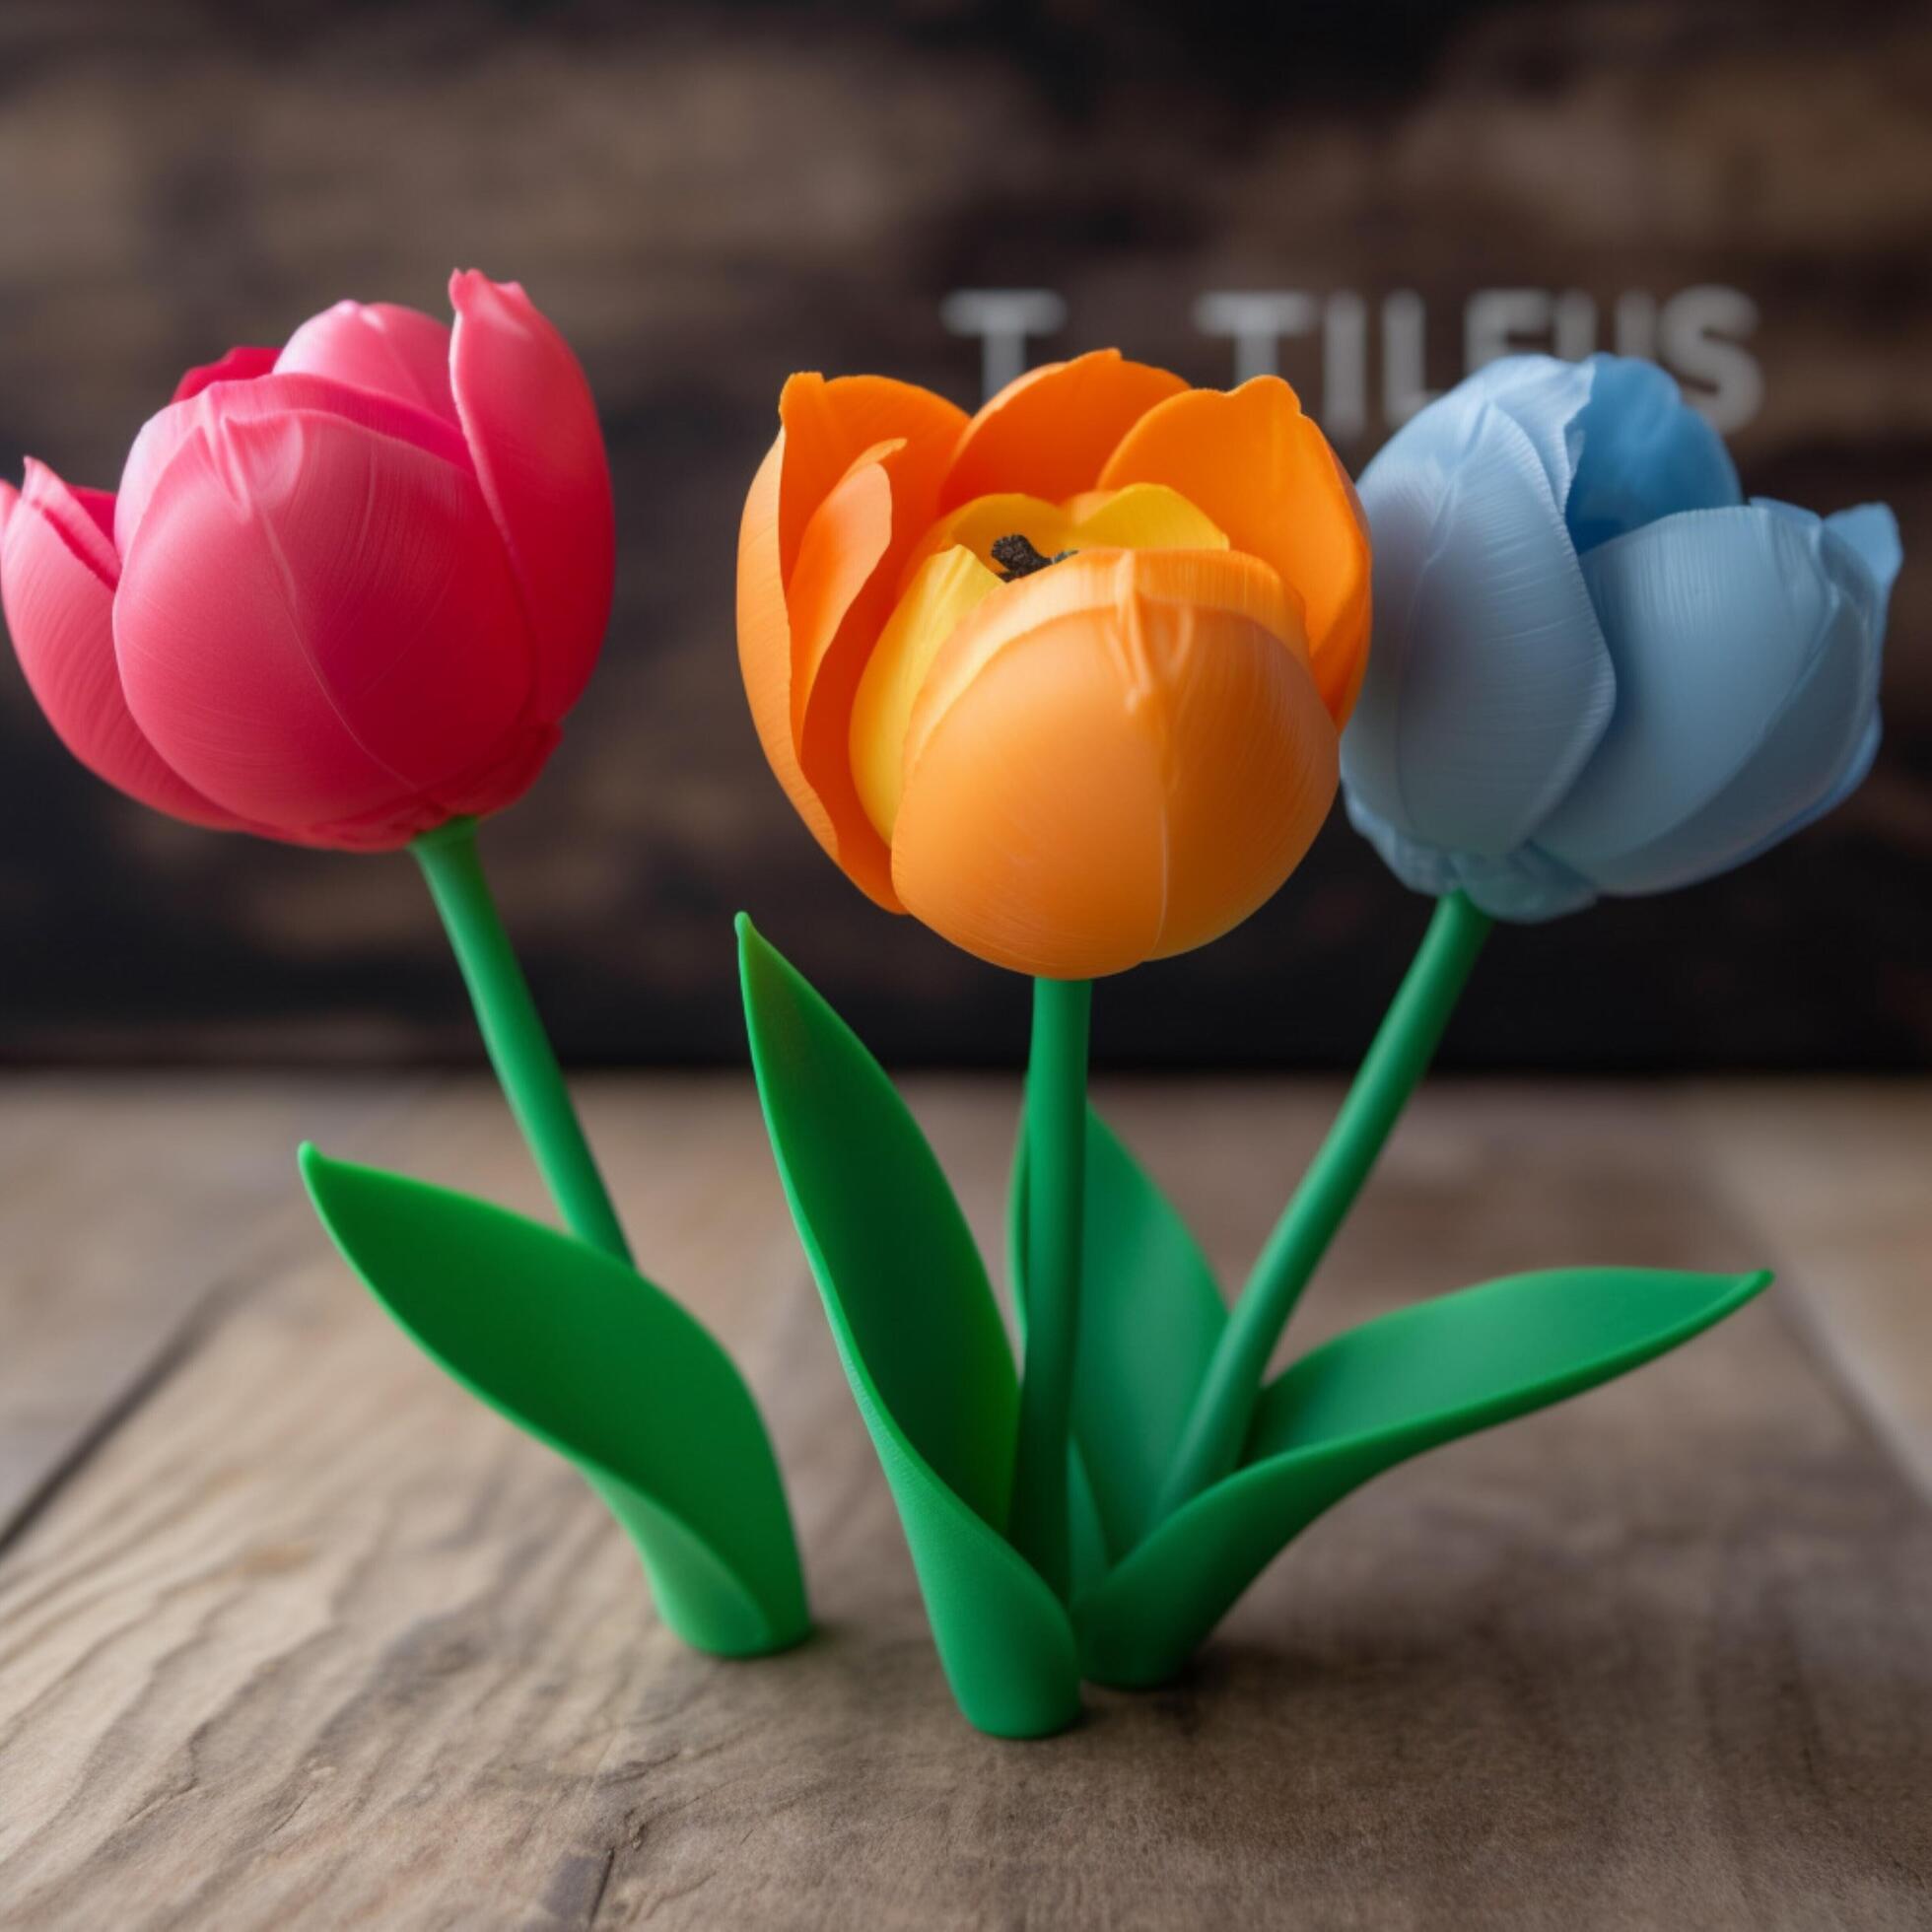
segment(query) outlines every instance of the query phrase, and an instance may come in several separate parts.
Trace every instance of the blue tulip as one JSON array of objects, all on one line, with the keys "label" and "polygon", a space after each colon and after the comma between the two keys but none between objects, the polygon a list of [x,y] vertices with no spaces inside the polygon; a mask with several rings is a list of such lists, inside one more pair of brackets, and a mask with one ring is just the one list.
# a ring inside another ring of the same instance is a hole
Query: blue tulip
[{"label": "blue tulip", "polygon": [[1342,749],[1348,816],[1408,885],[1436,896],[1460,888],[1491,916],[1532,922],[1581,908],[1601,894],[1644,894],[1690,883],[1740,864],[1838,804],[1868,773],[1879,741],[1877,699],[1887,602],[1901,551],[1892,512],[1871,504],[1824,518],[1766,498],[1745,502],[1725,447],[1655,365],[1601,354],[1579,364],[1527,355],[1492,363],[1411,420],[1370,463],[1359,484],[1374,548],[1374,638],[1365,683]]}]

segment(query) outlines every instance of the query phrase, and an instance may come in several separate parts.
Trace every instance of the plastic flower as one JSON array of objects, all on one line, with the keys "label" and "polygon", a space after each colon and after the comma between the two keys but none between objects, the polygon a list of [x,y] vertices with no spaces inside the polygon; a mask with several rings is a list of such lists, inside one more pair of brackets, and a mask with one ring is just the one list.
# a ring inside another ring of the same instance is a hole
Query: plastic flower
[{"label": "plastic flower", "polygon": [[56,730],[83,764],[143,802],[194,823],[314,845],[389,849],[458,814],[489,813],[516,799],[537,774],[594,664],[609,611],[615,552],[610,482],[591,397],[575,356],[518,286],[463,271],[450,279],[454,327],[403,307],[342,303],[301,326],[283,349],[242,348],[188,375],[132,446],[117,495],[72,487],[31,460],[21,493],[0,484],[0,597],[27,679]]},{"label": "plastic flower", "polygon": [[1887,600],[1901,555],[1891,511],[1872,504],[1825,518],[1764,498],[1746,503],[1723,445],[1653,365],[1600,355],[1580,365],[1528,356],[1492,364],[1414,418],[1367,467],[1360,497],[1372,530],[1377,620],[1373,661],[1342,753],[1347,813],[1407,884],[1438,896],[1459,888],[1491,916],[1536,921],[1586,906],[1600,893],[1643,894],[1690,883],[1742,863],[1834,806],[1864,779],[1878,746],[1877,697]]},{"label": "plastic flower", "polygon": [[1334,797],[1338,734],[1360,682],[1369,614],[1368,548],[1350,485],[1286,383],[1265,377],[1227,393],[1192,389],[1174,375],[1101,351],[1025,375],[972,417],[922,388],[874,377],[794,376],[780,398],[781,432],[751,487],[739,538],[738,624],[741,668],[764,751],[792,800],[829,854],[882,907],[909,912],[983,959],[1047,978],[1088,978],[1202,945],[1256,910],[1298,863]]}]

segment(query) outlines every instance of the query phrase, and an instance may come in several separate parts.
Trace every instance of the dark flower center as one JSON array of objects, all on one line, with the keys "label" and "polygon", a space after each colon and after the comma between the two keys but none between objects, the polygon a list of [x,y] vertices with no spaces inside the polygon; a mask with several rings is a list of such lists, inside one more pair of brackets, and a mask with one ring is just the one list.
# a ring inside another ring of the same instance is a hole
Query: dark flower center
[{"label": "dark flower center", "polygon": [[1014,533],[999,537],[991,544],[989,553],[1003,581],[1010,582],[1033,574],[1075,554],[1072,549],[1065,550],[1052,557],[1041,554],[1024,534]]}]

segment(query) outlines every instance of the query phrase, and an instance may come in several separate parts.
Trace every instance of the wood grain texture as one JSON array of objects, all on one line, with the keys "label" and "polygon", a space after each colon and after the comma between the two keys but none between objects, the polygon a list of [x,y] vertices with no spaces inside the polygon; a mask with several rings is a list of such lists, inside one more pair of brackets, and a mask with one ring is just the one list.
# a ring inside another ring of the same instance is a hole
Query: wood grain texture
[{"label": "wood grain texture", "polygon": [[276,1242],[303,1225],[289,1188],[293,1139],[397,1108],[396,1090],[371,1082],[234,1082],[193,1102],[184,1125],[172,1116],[181,1086],[138,1077],[21,1080],[0,1109],[0,1226],[5,1228],[4,1373],[0,1373],[0,1547],[97,1431],[166,1367],[213,1297],[257,1274]]},{"label": "wood grain texture", "polygon": [[[1086,1722],[1046,1745],[998,1745],[966,1730],[946,1698],[884,1486],[849,1404],[743,1083],[691,1079],[593,1083],[586,1111],[647,1267],[717,1326],[766,1404],[795,1502],[822,1634],[787,1658],[730,1666],[683,1652],[656,1623],[630,1552],[571,1472],[459,1394],[399,1340],[315,1233],[272,1246],[0,1557],[0,1921],[23,1926],[1556,1926],[1913,1927],[1932,1914],[1932,1517],[1791,1316],[1796,1281],[1639,1376],[1391,1473],[1314,1526],[1247,1598],[1184,1682],[1151,1696],[1093,1692]],[[1664,1089],[1443,1087],[1425,1094],[1307,1301],[1295,1346],[1406,1300],[1526,1266],[1593,1260],[1734,1268],[1762,1260],[1763,1226],[1715,1174],[1711,1114]],[[1199,1083],[1109,1087],[1100,1102],[1191,1214],[1223,1277],[1238,1276],[1334,1098],[1317,1088]],[[330,1146],[537,1208],[536,1186],[491,1094],[462,1083]],[[994,1253],[1015,1098],[1006,1083],[919,1082],[912,1097]],[[220,1088],[139,1096],[185,1141]],[[16,1136],[58,1094],[15,1092],[0,1110]],[[1822,1236],[1793,1266],[1805,1277],[1841,1262]]]},{"label": "wood grain texture", "polygon": [[1711,1085],[1693,1090],[1691,1109],[1711,1170],[1732,1203],[1768,1236],[1774,1261],[1792,1272],[1813,1321],[1816,1338],[1927,1494],[1932,1496],[1932,1124],[1923,1093],[1914,1085],[1821,1087],[1789,1082]]}]

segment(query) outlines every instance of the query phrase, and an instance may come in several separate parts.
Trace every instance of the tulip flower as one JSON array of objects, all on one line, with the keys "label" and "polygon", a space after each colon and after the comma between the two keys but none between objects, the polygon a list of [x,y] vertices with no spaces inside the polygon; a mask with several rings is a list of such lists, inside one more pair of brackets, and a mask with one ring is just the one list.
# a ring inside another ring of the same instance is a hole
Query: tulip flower
[{"label": "tulip flower", "polygon": [[927,390],[878,378],[793,377],[780,400],[781,431],[752,485],[741,525],[738,583],[738,650],[752,712],[769,763],[819,842],[864,892],[995,964],[1056,980],[1086,980],[1204,944],[1271,897],[1301,858],[1333,801],[1338,739],[1362,677],[1369,613],[1368,548],[1351,489],[1323,437],[1279,379],[1262,377],[1229,393],[1190,389],[1177,376],[1101,351],[1028,373],[968,418]]},{"label": "tulip flower", "polygon": [[1063,1597],[1069,1578],[1068,1447],[1083,1237],[1084,1088],[1091,979],[1198,946],[1230,930],[1276,891],[1302,857],[1333,801],[1341,728],[1361,683],[1369,614],[1368,545],[1350,483],[1285,381],[1263,377],[1230,393],[1196,390],[1171,374],[1102,350],[1020,377],[971,417],[927,390],[878,378],[793,377],[780,397],[781,430],[752,485],[741,524],[738,579],[738,652],[754,721],[773,771],[823,848],[878,905],[914,915],[971,953],[1036,978],[1027,1108],[1029,1321],[1011,1502],[1013,1542]]},{"label": "tulip flower", "polygon": [[1724,445],[1654,365],[1600,355],[1580,365],[1525,356],[1494,363],[1411,420],[1364,472],[1360,494],[1375,534],[1376,651],[1345,747],[1344,780],[1349,816],[1408,885],[1438,896],[1460,889],[1491,917],[1536,921],[1582,908],[1599,894],[1646,894],[1691,883],[1746,862],[1839,803],[1866,776],[1879,743],[1877,697],[1887,600],[1900,554],[1891,512],[1873,504],[1823,518],[1770,500],[1745,502]]},{"label": "tulip flower", "polygon": [[[751,1400],[716,1342],[631,1269],[629,1246],[479,864],[475,822],[517,800],[538,775],[594,666],[611,607],[615,546],[610,481],[593,400],[577,358],[519,286],[461,271],[449,282],[454,326],[405,307],[343,302],[300,326],[280,350],[243,347],[189,373],[132,445],[116,494],[72,487],[34,461],[19,492],[0,484],[0,599],[26,678],[54,728],[80,761],[142,803],[200,826],[359,853],[409,848],[441,912],[505,1094],[578,1247],[474,1201],[304,1153],[304,1171],[324,1223],[377,1295],[437,1360],[584,1469],[639,1546],[666,1620],[700,1647],[741,1655],[794,1642],[805,1627],[804,1596],[777,1469]],[[707,1444],[640,1420],[656,1375],[675,1379],[660,1414],[703,1408]]]},{"label": "tulip flower", "polygon": [[1644,894],[1690,884],[1743,863],[1837,805],[1868,773],[1879,741],[1877,699],[1887,601],[1901,554],[1892,512],[1872,504],[1824,518],[1766,499],[1746,502],[1725,446],[1654,365],[1600,354],[1578,365],[1528,355],[1491,364],[1412,419],[1370,463],[1359,486],[1374,544],[1375,643],[1360,700],[1343,743],[1343,780],[1348,815],[1404,882],[1440,900],[1428,933],[1325,1144],[1257,1265],[1205,1382],[1163,1499],[1171,1509],[1233,1465],[1268,1358],[1298,1297],[1430,1059],[1493,919],[1536,921],[1582,909],[1600,894]]},{"label": "tulip flower", "polygon": [[116,495],[69,487],[44,465],[30,461],[22,493],[0,484],[0,593],[23,671],[52,725],[82,763],[146,804],[200,825],[341,849],[392,849],[454,817],[498,811],[533,782],[594,664],[608,616],[614,553],[611,490],[593,404],[576,358],[520,288],[466,271],[451,278],[454,328],[405,307],[342,303],[301,326],[280,351],[244,347],[183,377],[172,401],[135,439]]},{"label": "tulip flower", "polygon": [[20,493],[0,483],[0,599],[27,681],[58,734],[83,764],[145,804],[197,825],[350,851],[411,847],[430,878],[504,1079],[568,1218],[596,1245],[622,1255],[625,1245],[476,862],[473,818],[512,803],[535,778],[595,662],[612,598],[614,532],[608,472],[593,402],[576,357],[519,287],[465,270],[450,278],[454,327],[406,307],[341,303],[300,326],[280,351],[242,346],[188,374],[132,444],[117,495],[70,486],[33,460]]}]

